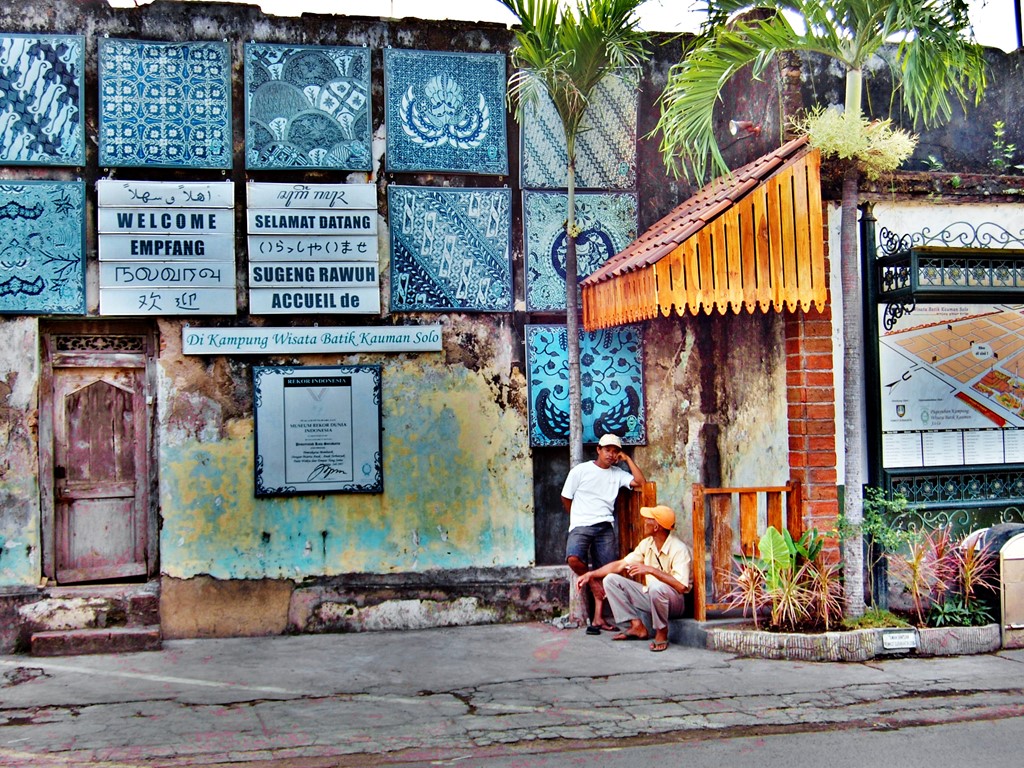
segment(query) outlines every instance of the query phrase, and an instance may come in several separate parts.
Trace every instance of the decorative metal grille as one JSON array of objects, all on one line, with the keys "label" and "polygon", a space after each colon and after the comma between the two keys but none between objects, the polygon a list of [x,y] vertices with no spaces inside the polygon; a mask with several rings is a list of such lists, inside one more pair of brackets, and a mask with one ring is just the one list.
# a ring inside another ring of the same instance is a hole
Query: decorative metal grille
[{"label": "decorative metal grille", "polygon": [[104,336],[94,335],[59,335],[54,337],[55,350],[62,352],[84,351],[95,352],[135,352],[140,353],[145,351],[145,336],[121,335]]},{"label": "decorative metal grille", "polygon": [[888,495],[902,494],[908,501],[907,511],[890,521],[896,527],[911,529],[932,528],[947,526],[955,536],[1000,523],[1024,522],[1024,469],[986,472],[967,469],[961,472],[922,472],[909,475],[889,476],[887,486]]}]

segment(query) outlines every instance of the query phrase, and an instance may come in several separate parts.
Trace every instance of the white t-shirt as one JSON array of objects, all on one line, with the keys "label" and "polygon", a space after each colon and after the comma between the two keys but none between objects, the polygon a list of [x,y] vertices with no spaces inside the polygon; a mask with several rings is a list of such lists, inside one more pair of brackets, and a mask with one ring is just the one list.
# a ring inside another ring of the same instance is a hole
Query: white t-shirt
[{"label": "white t-shirt", "polygon": [[569,531],[577,527],[594,525],[604,522],[614,522],[614,506],[619,490],[630,486],[633,480],[632,474],[616,466],[605,469],[600,468],[594,461],[588,461],[577,465],[570,471],[562,488],[561,495],[572,500],[569,525]]}]

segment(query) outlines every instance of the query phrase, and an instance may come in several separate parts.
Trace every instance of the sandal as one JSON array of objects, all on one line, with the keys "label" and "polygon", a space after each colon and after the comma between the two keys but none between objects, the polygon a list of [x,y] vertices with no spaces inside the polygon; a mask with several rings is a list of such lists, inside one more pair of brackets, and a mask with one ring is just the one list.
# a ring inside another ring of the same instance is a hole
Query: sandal
[{"label": "sandal", "polygon": [[667,640],[663,641],[658,641],[656,640],[651,643],[649,647],[650,651],[655,652],[661,652],[667,649],[669,644]]},{"label": "sandal", "polygon": [[617,635],[613,636],[612,641],[634,641],[645,640],[648,638],[645,636],[641,636],[626,632],[624,632]]}]

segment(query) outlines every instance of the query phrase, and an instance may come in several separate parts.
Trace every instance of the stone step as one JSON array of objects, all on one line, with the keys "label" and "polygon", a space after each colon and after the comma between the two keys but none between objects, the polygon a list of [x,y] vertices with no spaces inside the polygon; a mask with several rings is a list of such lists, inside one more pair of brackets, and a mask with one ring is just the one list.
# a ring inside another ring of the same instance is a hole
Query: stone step
[{"label": "stone step", "polygon": [[34,632],[31,636],[31,654],[35,656],[59,656],[91,654],[125,653],[160,650],[162,646],[162,639],[159,626],[150,625],[138,627],[115,627]]}]

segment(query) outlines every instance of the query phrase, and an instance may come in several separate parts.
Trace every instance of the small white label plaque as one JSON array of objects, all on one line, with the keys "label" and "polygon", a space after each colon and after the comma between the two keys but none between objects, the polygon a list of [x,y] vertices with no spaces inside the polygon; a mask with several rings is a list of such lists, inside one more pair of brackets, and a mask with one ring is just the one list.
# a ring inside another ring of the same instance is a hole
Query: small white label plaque
[{"label": "small white label plaque", "polygon": [[888,650],[899,650],[916,649],[918,645],[917,633],[915,629],[888,629],[882,630],[882,641],[883,649]]}]

